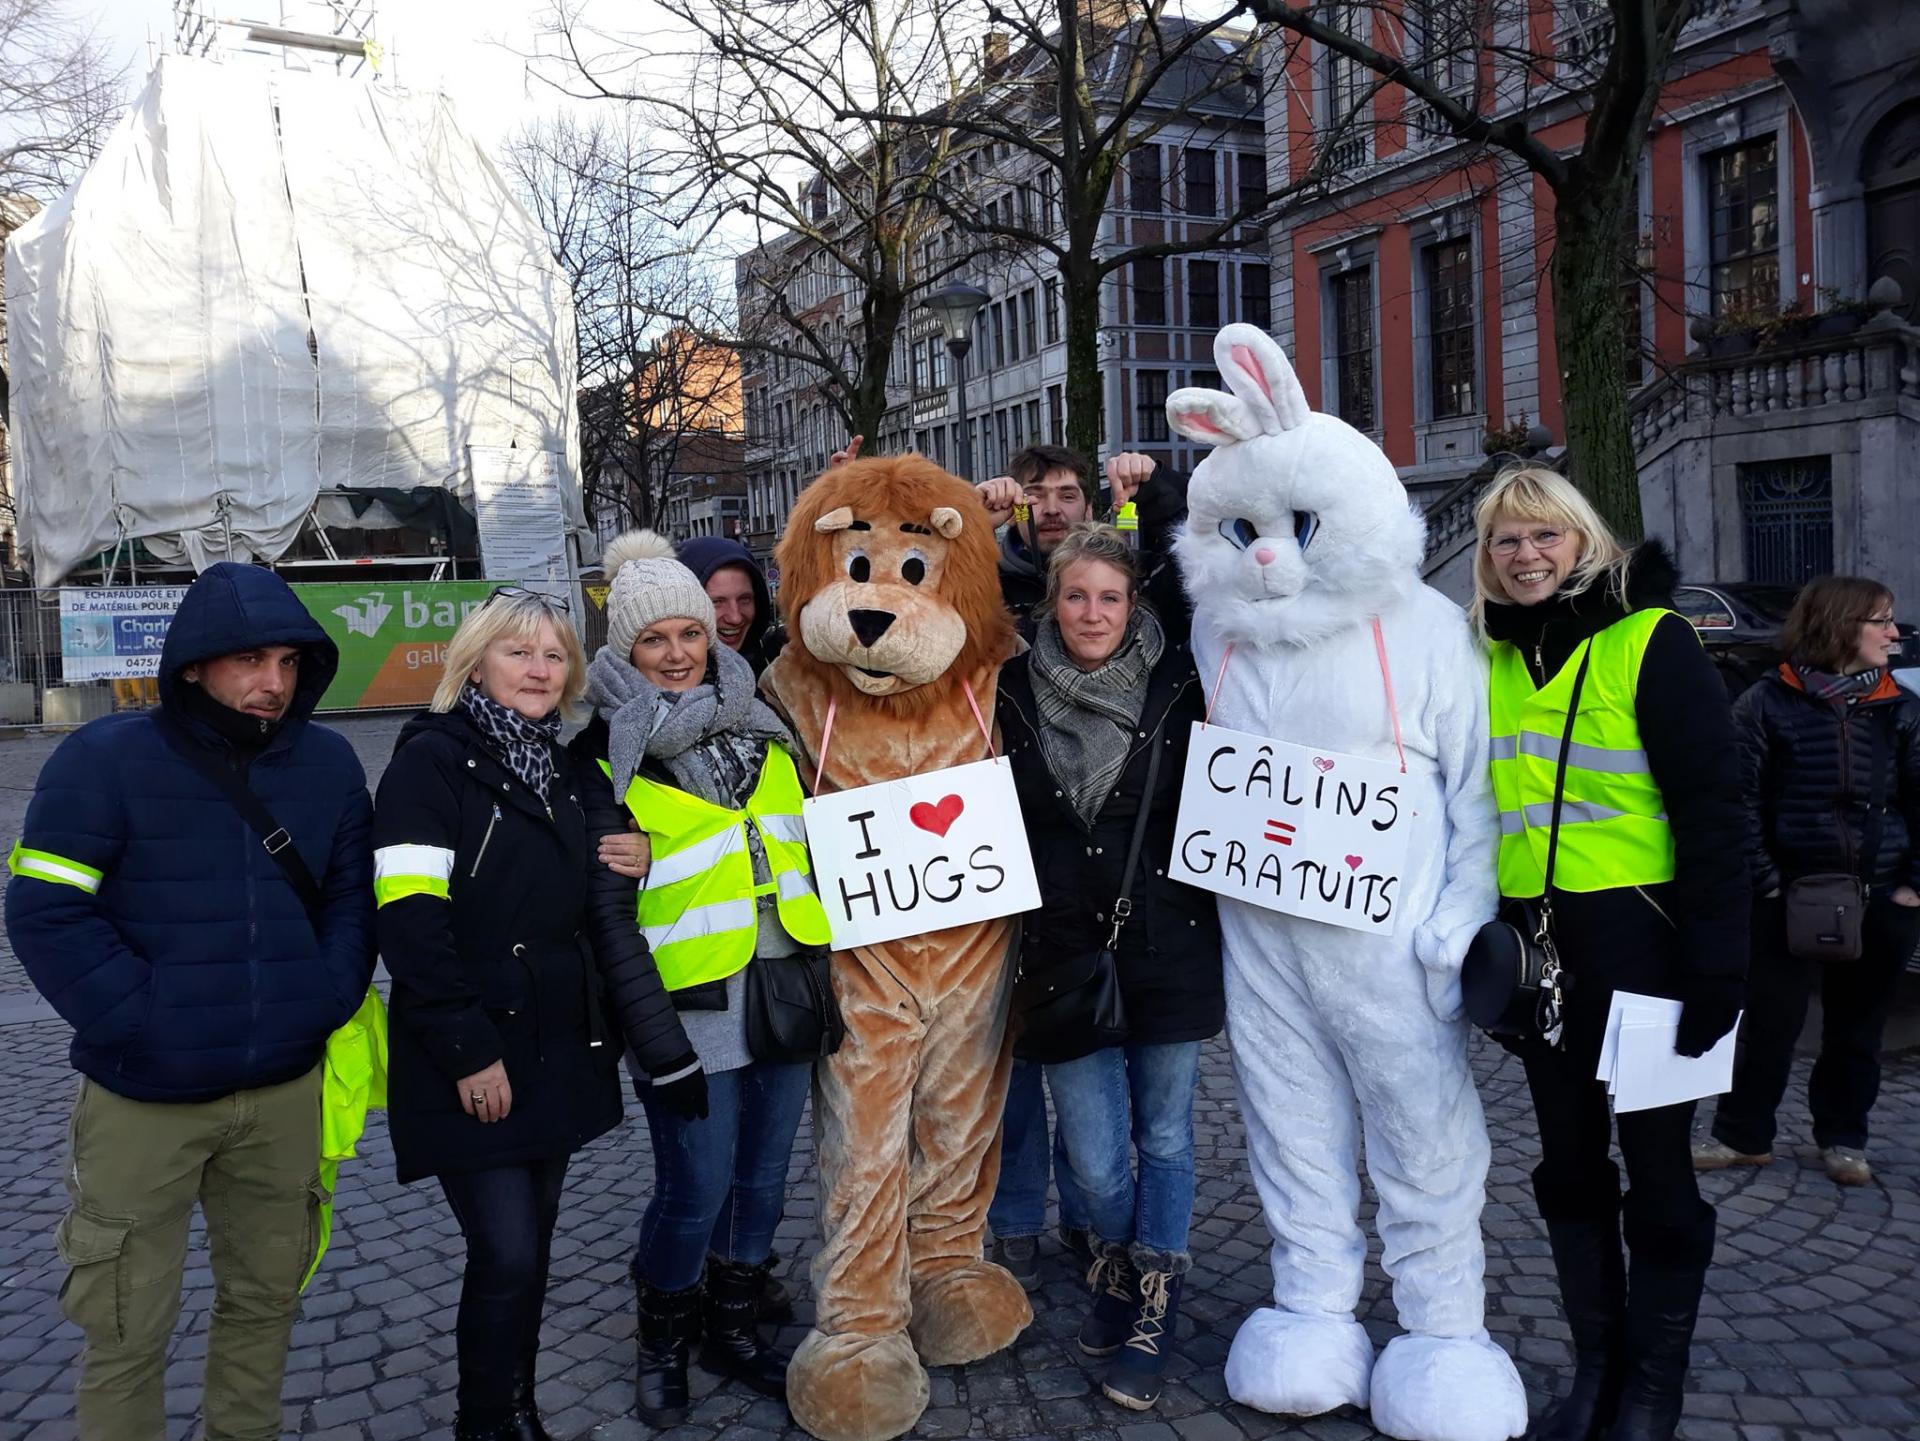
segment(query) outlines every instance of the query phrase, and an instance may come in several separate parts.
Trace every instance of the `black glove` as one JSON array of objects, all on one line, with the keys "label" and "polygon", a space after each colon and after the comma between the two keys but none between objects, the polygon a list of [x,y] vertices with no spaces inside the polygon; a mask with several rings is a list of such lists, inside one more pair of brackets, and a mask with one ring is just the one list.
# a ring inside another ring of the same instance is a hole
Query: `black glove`
[{"label": "black glove", "polygon": [[1686,978],[1681,989],[1682,1008],[1674,1044],[1675,1053],[1688,1057],[1698,1057],[1706,1053],[1732,1029],[1744,1005],[1745,982],[1743,977],[1694,975]]},{"label": "black glove", "polygon": [[664,1083],[658,1081],[644,1082],[637,1077],[633,1080],[636,1095],[644,1104],[649,1098],[666,1107],[669,1112],[683,1120],[706,1119],[709,1113],[707,1078],[696,1054],[689,1052],[661,1067],[660,1074],[677,1078]]}]

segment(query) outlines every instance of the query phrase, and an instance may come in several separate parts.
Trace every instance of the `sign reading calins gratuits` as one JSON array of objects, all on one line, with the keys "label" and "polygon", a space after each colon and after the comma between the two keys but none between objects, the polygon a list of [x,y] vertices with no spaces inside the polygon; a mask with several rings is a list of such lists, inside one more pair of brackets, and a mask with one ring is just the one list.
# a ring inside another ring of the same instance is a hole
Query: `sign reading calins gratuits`
[{"label": "sign reading calins gratuits", "polygon": [[1392,935],[1397,923],[1397,902],[1414,820],[1399,766],[1195,722],[1183,783],[1170,871],[1172,878],[1263,908],[1357,930]]},{"label": "sign reading calins gratuits", "polygon": [[1005,760],[988,760],[808,799],[803,807],[815,882],[829,921],[834,949],[848,949],[1010,915],[1038,907],[1040,898],[1010,766]]}]

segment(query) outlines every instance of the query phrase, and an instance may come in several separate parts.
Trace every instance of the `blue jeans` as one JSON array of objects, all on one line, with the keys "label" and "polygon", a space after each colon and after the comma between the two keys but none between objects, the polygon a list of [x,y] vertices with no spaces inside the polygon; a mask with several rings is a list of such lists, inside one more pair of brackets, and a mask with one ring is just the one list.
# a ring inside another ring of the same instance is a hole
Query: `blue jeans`
[{"label": "blue jeans", "polygon": [[682,1291],[699,1281],[709,1251],[727,1260],[756,1265],[767,1260],[782,1211],[790,1155],[811,1079],[811,1065],[758,1063],[708,1076],[709,1115],[704,1119],[685,1121],[643,1094],[655,1162],[655,1191],[641,1221],[634,1270],[640,1277],[659,1290]]},{"label": "blue jeans", "polygon": [[1086,1208],[1070,1176],[1062,1139],[1056,1136],[1050,1149],[1041,1064],[1014,1060],[1003,1116],[1001,1167],[997,1188],[989,1209],[989,1223],[996,1238],[1003,1239],[1040,1236],[1044,1229],[1050,1153],[1054,1179],[1060,1195],[1060,1225],[1083,1230],[1088,1228]]},{"label": "blue jeans", "polygon": [[1192,1114],[1201,1046],[1200,1042],[1114,1047],[1045,1068],[1068,1171],[1083,1196],[1093,1235],[1110,1242],[1132,1243],[1157,1252],[1186,1253],[1195,1192]]}]

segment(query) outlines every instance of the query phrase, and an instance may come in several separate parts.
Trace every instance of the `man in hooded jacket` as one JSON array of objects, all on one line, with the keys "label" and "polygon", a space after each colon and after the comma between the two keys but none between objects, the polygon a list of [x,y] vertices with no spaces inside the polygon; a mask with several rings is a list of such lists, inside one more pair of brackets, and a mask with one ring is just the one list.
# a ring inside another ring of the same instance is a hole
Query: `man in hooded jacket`
[{"label": "man in hooded jacket", "polygon": [[716,536],[698,536],[678,544],[675,556],[692,571],[715,604],[717,630],[720,640],[747,660],[757,678],[786,645],[786,629],[775,624],[775,612],[765,575],[749,550],[737,540]]},{"label": "man in hooded jacket", "polygon": [[[81,1074],[65,1178],[71,1201],[56,1238],[68,1271],[61,1308],[86,1336],[76,1407],[82,1441],[161,1441],[166,1351],[179,1312],[191,1214],[197,1201],[205,1214],[215,1286],[203,1407],[208,1441],[268,1441],[281,1435],[281,1383],[301,1285],[318,1246],[321,1206],[321,1060],[327,1037],[359,1008],[373,972],[371,809],[361,765],[345,739],[308,719],[338,667],[338,650],[281,579],[261,568],[225,562],[211,567],[187,590],[161,651],[159,710],[102,717],[67,738],[43,767],[10,866],[6,916],[9,937],[35,987],[74,1028],[70,1062]],[[222,767],[260,802],[279,828],[262,838],[216,777]],[[311,911],[275,852],[292,846],[320,892]]]}]

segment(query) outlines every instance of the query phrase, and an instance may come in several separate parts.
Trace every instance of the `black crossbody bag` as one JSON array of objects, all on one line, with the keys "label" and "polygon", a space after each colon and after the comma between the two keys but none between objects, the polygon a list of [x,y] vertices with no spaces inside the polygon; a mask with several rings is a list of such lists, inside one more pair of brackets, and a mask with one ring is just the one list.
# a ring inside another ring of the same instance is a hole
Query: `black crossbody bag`
[{"label": "black crossbody bag", "polygon": [[1117,947],[1121,931],[1132,910],[1131,891],[1151,813],[1162,749],[1164,715],[1151,736],[1149,762],[1140,810],[1136,817],[1119,891],[1113,904],[1111,929],[1104,948],[1075,953],[1062,960],[1033,965],[1024,946],[1013,993],[1016,1057],[1045,1064],[1070,1061],[1125,1042],[1130,1030],[1119,981]]},{"label": "black crossbody bag", "polygon": [[222,763],[218,756],[192,741],[169,719],[161,716],[156,722],[165,741],[189,765],[219,789],[256,835],[300,900],[317,937],[324,905],[321,889],[297,849],[289,832],[276,821],[259,797],[250,791],[241,772]]},{"label": "black crossbody bag", "polygon": [[1548,848],[1541,895],[1536,899],[1515,899],[1503,904],[1499,915],[1478,930],[1463,962],[1461,979],[1465,1012],[1478,1027],[1499,1038],[1539,1041],[1555,1047],[1561,1043],[1564,991],[1570,981],[1564,974],[1553,933],[1553,918],[1550,898],[1572,735],[1593,646],[1589,639],[1573,687],[1558,757]]},{"label": "black crossbody bag", "polygon": [[1883,724],[1880,717],[1873,717],[1870,796],[1857,873],[1841,872],[1808,874],[1785,883],[1783,898],[1787,949],[1794,957],[1831,962],[1856,962],[1863,956],[1863,924],[1869,900],[1869,884],[1882,835],[1885,788],[1884,744],[1893,726],[1891,707]]}]

